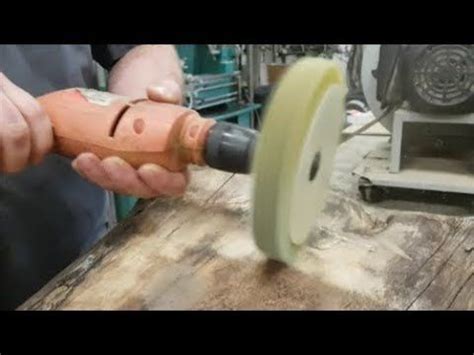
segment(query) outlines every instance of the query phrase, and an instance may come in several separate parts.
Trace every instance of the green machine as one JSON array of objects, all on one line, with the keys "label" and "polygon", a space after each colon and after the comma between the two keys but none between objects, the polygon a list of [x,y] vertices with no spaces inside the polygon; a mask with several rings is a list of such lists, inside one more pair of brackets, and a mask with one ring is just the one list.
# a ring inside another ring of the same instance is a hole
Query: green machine
[{"label": "green machine", "polygon": [[238,45],[176,45],[177,51],[183,63],[183,70],[185,74],[186,90],[186,105],[190,108],[197,111],[203,116],[217,120],[231,121],[243,126],[253,128],[253,112],[260,108],[260,105],[252,103],[246,96],[242,83],[243,82],[240,67],[241,60],[240,49]]}]

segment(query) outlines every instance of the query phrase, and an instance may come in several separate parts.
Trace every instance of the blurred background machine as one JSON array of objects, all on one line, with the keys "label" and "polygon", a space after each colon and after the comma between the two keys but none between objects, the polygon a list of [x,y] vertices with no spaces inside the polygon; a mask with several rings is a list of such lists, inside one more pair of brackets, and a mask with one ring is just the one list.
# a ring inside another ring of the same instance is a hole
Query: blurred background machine
[{"label": "blurred background machine", "polygon": [[221,45],[205,44],[203,45],[177,45],[177,50],[182,62],[186,85],[186,105],[200,113],[201,115],[219,120],[231,121],[244,126],[258,129],[263,107],[270,93],[273,86],[289,65],[303,56],[323,56],[330,57],[339,50],[339,45]]},{"label": "blurred background machine", "polygon": [[349,53],[350,46],[346,45],[324,44],[265,44],[249,46],[249,70],[252,71],[253,99],[255,103],[263,106],[256,111],[256,126],[259,127],[260,121],[265,104],[271,93],[272,89],[289,66],[299,59],[306,56],[315,57],[333,58],[338,57],[344,62]]},{"label": "blurred background machine", "polygon": [[374,116],[391,134],[390,142],[371,152],[354,172],[360,179],[360,190],[365,201],[380,201],[388,188],[397,188],[470,194],[474,194],[474,45],[366,45],[363,50],[360,79],[366,100]]},{"label": "blurred background machine", "polygon": [[261,106],[253,103],[253,99],[250,91],[252,86],[249,82],[249,77],[244,75],[242,70],[247,61],[249,46],[237,45],[177,45],[177,50],[180,57],[185,75],[186,93],[186,105],[190,108],[198,111],[201,115],[218,120],[232,121],[246,127],[253,127],[253,112]]}]

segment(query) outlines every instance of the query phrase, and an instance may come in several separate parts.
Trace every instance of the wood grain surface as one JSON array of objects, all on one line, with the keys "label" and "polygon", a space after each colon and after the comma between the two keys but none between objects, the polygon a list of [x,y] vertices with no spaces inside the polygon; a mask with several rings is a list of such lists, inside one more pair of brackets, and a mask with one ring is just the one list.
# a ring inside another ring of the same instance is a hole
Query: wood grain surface
[{"label": "wood grain surface", "polygon": [[254,246],[251,227],[251,176],[232,175],[204,168],[193,168],[192,183],[185,197],[178,199],[158,199],[140,204],[136,209],[136,214],[116,227],[97,245],[60,274],[23,305],[20,309],[299,309],[474,309],[474,217],[470,207],[396,202],[368,205],[360,200],[357,190],[357,180],[350,172],[372,148],[387,138],[365,137],[363,141],[356,138],[342,145],[339,150],[330,194],[323,216],[317,219],[312,233],[293,266],[288,267],[268,260]]}]

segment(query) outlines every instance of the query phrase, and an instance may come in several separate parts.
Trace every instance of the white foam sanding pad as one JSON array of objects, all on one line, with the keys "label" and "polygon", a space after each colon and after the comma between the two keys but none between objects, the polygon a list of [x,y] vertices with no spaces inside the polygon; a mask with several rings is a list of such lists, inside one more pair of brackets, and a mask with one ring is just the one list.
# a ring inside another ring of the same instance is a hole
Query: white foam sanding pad
[{"label": "white foam sanding pad", "polygon": [[254,174],[253,209],[253,227],[255,242],[268,258],[292,264],[300,246],[304,244],[314,223],[324,207],[335,155],[343,127],[345,114],[345,98],[347,91],[344,76],[336,62],[319,58],[305,58],[295,63],[282,78],[274,91],[264,116],[263,126],[257,145],[252,169]]}]

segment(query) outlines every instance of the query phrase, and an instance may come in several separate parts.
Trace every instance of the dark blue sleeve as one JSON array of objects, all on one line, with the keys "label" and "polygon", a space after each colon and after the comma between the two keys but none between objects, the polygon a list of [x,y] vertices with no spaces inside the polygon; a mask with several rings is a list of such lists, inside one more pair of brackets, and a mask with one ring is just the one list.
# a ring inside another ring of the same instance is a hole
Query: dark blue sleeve
[{"label": "dark blue sleeve", "polygon": [[91,45],[93,58],[102,66],[106,69],[109,70],[114,66],[116,62],[122,58],[126,53],[137,45],[125,44],[110,44],[108,45]]}]

